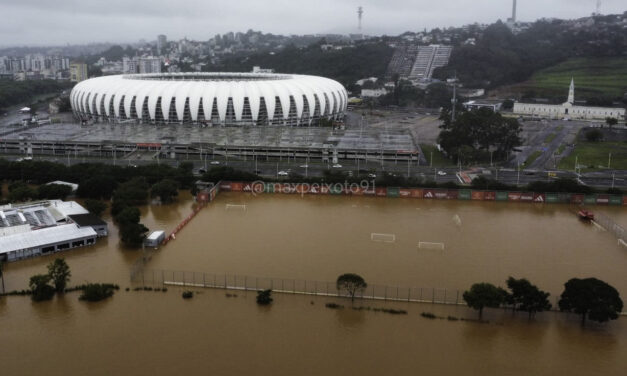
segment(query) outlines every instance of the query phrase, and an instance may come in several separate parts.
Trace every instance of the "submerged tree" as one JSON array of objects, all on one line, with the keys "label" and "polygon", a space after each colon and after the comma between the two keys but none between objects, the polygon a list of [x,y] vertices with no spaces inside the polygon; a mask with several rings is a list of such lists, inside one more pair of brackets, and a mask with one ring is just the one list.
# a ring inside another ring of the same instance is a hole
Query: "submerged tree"
[{"label": "submerged tree", "polygon": [[271,296],[272,290],[268,289],[264,290],[262,290],[258,291],[256,299],[257,304],[262,305],[268,305],[272,303],[273,299]]},{"label": "submerged tree", "polygon": [[346,291],[353,302],[357,292],[365,290],[367,284],[364,279],[360,276],[356,274],[351,273],[347,273],[339,276],[336,282],[336,287],[338,291]]},{"label": "submerged tree", "polygon": [[510,276],[507,281],[507,285],[511,292],[506,298],[507,303],[511,304],[514,310],[528,312],[529,316],[529,320],[533,318],[537,312],[542,312],[551,309],[552,305],[549,303],[548,298],[551,295],[541,290],[536,286],[532,284],[526,279],[516,279]]},{"label": "submerged tree", "polygon": [[47,274],[39,274],[31,277],[29,283],[29,287],[31,291],[31,299],[37,302],[52,299],[55,293],[55,288],[49,284],[51,277]]},{"label": "submerged tree", "polygon": [[582,279],[574,278],[565,283],[565,288],[558,303],[560,310],[565,311],[573,312],[581,315],[581,324],[585,326],[586,318],[598,322],[605,322],[617,319],[619,314],[623,308],[623,303],[618,292],[615,288],[603,281],[593,278]]},{"label": "submerged tree", "polygon": [[51,263],[47,266],[48,270],[48,274],[54,286],[57,293],[63,293],[68,282],[69,282],[71,275],[70,269],[68,265],[63,258],[57,258]]},{"label": "submerged tree", "polygon": [[489,283],[478,283],[472,285],[470,290],[464,292],[463,297],[468,306],[478,311],[480,320],[482,319],[483,309],[487,307],[490,308],[498,308],[505,300],[507,293],[506,291]]}]

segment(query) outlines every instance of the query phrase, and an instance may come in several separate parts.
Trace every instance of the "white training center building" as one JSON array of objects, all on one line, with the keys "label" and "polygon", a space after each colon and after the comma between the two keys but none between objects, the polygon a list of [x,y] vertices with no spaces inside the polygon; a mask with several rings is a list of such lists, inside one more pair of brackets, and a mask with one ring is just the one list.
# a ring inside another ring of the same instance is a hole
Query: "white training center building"
[{"label": "white training center building", "polygon": [[164,74],[143,74],[104,76],[82,81],[73,88],[70,99],[74,115],[83,121],[90,120],[124,123],[175,124],[199,124],[229,126],[263,126],[272,125],[305,126],[318,125],[319,119],[342,120],[347,107],[348,97],[345,87],[333,80],[317,76],[263,73],[168,73]]},{"label": "white training center building", "polygon": [[568,99],[565,103],[556,105],[548,104],[524,103],[518,102],[514,104],[513,113],[520,115],[528,115],[534,117],[556,119],[591,120],[604,121],[608,118],[614,118],[620,121],[624,121],[626,113],[625,108],[613,107],[603,107],[583,106],[575,105],[575,87],[574,80],[571,80]]}]

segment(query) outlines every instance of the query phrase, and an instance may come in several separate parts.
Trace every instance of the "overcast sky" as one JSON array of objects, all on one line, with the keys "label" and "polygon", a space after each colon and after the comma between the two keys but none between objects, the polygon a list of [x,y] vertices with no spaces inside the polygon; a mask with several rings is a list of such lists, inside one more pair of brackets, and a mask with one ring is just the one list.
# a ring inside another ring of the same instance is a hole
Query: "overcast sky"
[{"label": "overcast sky", "polygon": [[[357,31],[357,6],[364,7],[363,33],[396,35],[406,31],[415,31],[437,27],[459,26],[473,22],[490,23],[511,16],[512,0],[285,0],[21,0],[0,0],[0,46],[71,44],[94,42],[134,42],[140,39],[155,40],[157,35],[163,33],[170,39],[178,39],[186,36],[191,39],[206,40],[218,33],[251,29],[282,34],[348,33]],[[590,15],[595,10],[596,0],[518,0],[518,20],[531,21],[544,17],[576,18]],[[623,13],[627,8],[624,0],[603,0],[602,13]]]}]

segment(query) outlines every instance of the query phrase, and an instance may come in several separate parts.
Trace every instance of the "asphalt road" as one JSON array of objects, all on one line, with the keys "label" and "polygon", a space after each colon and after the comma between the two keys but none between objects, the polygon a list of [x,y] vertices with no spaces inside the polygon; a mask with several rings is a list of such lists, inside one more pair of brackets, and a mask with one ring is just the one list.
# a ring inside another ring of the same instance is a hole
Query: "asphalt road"
[{"label": "asphalt road", "polygon": [[[72,158],[59,158],[35,156],[35,159],[47,160],[70,165],[78,163],[95,162],[113,164],[121,166],[144,165],[157,163],[177,166],[183,162],[192,162],[197,173],[215,166],[228,166],[237,169],[256,173],[265,179],[274,180],[284,177],[284,173],[312,177],[320,177],[327,170],[350,172],[354,176],[362,176],[367,180],[370,173],[379,176],[384,173],[389,173],[401,176],[419,178],[424,182],[429,181],[435,181],[439,183],[452,182],[459,184],[464,184],[457,174],[461,171],[457,168],[441,168],[437,169],[426,166],[419,166],[414,162],[410,164],[406,162],[387,162],[382,164],[377,162],[361,162],[357,163],[353,160],[339,160],[340,167],[333,167],[332,163],[310,162],[301,159],[264,160],[253,160],[229,159],[222,157],[205,161],[180,159],[176,160],[168,159],[153,160],[149,159],[124,159]],[[520,170],[509,168],[476,168],[472,170],[461,169],[472,177],[481,176],[507,184],[523,186],[535,181],[549,181],[559,178],[565,178],[578,179],[580,183],[594,187],[606,189],[612,187],[627,189],[627,171],[622,170],[616,171],[592,172],[577,175],[574,171],[540,170]],[[11,157],[5,159],[16,160],[17,156]]]}]

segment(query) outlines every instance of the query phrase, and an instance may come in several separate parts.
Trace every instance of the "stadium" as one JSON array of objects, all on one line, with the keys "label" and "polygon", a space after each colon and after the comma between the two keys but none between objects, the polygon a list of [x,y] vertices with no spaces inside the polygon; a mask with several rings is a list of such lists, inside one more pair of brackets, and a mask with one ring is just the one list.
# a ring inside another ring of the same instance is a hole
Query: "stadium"
[{"label": "stadium", "polygon": [[169,73],[165,74],[141,74],[106,76],[85,80],[76,85],[70,95],[71,105],[75,116],[82,122],[91,121],[130,124],[194,124],[212,126],[318,126],[322,120],[338,121],[343,119],[348,99],[347,92],[341,84],[333,80],[321,77],[304,75],[246,73]]}]

